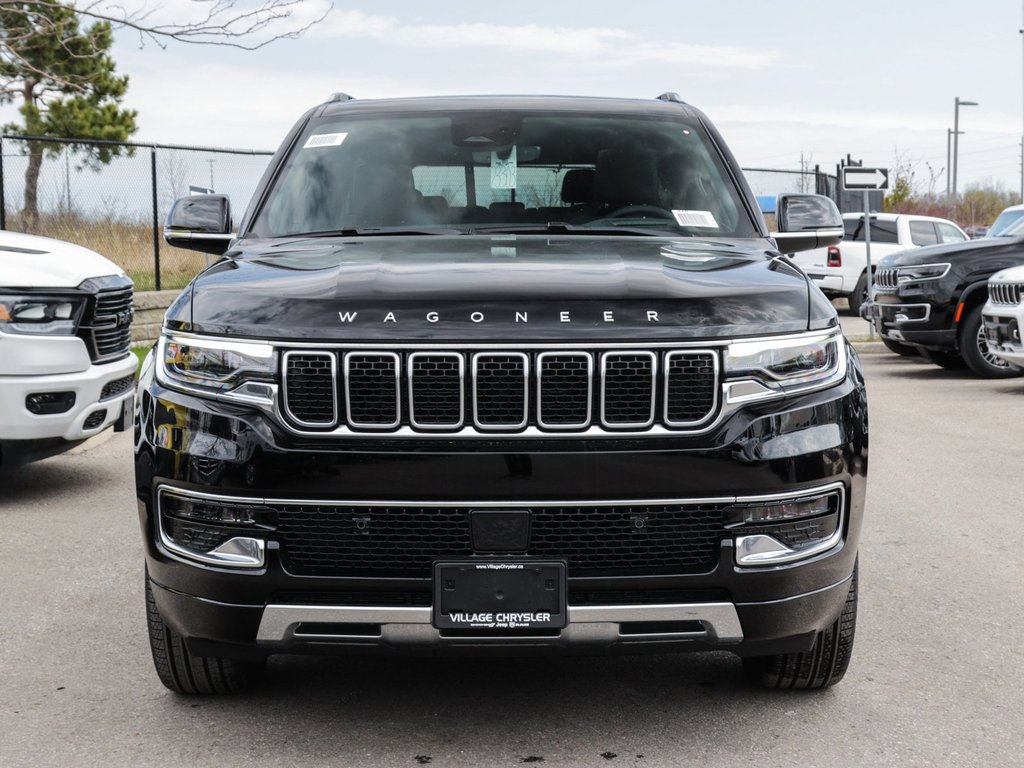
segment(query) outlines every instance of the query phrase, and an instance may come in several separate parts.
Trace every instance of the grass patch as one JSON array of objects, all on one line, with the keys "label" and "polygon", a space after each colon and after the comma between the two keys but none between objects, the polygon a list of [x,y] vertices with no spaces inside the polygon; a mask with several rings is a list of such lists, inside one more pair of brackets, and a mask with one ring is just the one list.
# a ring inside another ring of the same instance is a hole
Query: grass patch
[{"label": "grass patch", "polygon": [[[34,224],[24,221],[20,213],[14,212],[7,215],[7,229],[67,241],[92,250],[109,259],[122,268],[134,281],[136,291],[155,290],[153,229],[151,223],[111,217],[90,218],[73,213],[42,213]],[[161,282],[161,289],[180,289],[207,266],[208,258],[205,254],[169,246],[161,237],[159,241]]]},{"label": "grass patch", "polygon": [[151,345],[137,345],[131,347],[131,351],[137,358],[136,372],[135,373],[136,379],[138,379],[142,364],[146,356],[152,347]]}]

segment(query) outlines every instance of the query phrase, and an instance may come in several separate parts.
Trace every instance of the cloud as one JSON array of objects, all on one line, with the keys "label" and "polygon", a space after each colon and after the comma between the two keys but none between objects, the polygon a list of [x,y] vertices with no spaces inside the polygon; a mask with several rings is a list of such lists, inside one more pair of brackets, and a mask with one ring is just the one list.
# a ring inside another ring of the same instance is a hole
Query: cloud
[{"label": "cloud", "polygon": [[760,69],[780,61],[780,55],[777,51],[761,48],[753,50],[731,46],[699,45],[673,41],[650,40],[622,29],[605,27],[561,27],[532,24],[510,25],[487,23],[466,23],[442,25],[404,23],[395,17],[368,14],[358,10],[336,11],[306,33],[311,37],[362,39],[398,47],[438,49],[469,48],[544,54],[586,61],[599,66],[613,67],[652,63],[734,69]]}]

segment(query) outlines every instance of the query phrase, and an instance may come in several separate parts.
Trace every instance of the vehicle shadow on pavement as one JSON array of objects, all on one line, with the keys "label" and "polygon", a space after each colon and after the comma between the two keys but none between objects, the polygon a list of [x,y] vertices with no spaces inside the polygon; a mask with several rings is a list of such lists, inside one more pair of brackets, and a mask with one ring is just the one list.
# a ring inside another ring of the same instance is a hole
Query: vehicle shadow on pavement
[{"label": "vehicle shadow on pavement", "polygon": [[112,467],[98,474],[96,465],[85,465],[68,456],[60,456],[0,472],[0,510],[10,505],[56,497],[68,492],[88,491],[105,483],[122,484],[122,474]]},{"label": "vehicle shadow on pavement", "polygon": [[[474,756],[491,763],[555,762],[592,756],[584,764],[601,764],[618,756],[629,759],[618,764],[632,765],[665,749],[666,739],[676,745],[698,732],[714,741],[714,731],[727,743],[749,714],[781,706],[820,719],[823,705],[834,700],[829,693],[807,696],[761,691],[746,682],[739,659],[727,653],[605,657],[451,659],[371,658],[356,659],[287,657],[271,660],[264,681],[253,693],[234,700],[198,700],[206,718],[225,717],[237,726],[249,721],[253,736],[271,744],[283,740],[305,744],[305,750],[332,749],[337,760],[386,756],[397,761],[472,764]],[[197,706],[197,700],[170,699],[185,708]],[[258,719],[247,717],[259,710]]]}]

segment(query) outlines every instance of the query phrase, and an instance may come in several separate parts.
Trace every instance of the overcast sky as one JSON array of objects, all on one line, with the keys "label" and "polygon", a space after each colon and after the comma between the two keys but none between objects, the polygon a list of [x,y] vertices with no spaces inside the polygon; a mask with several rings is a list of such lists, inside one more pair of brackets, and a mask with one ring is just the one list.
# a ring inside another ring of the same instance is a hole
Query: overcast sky
[{"label": "overcast sky", "polygon": [[[114,55],[121,71],[132,78],[125,103],[139,111],[139,140],[273,149],[303,110],[339,89],[361,98],[460,93],[546,93],[651,97],[670,89],[711,115],[744,166],[799,168],[801,157],[831,170],[846,152],[870,165],[893,166],[897,157],[916,165],[917,180],[926,188],[930,166],[938,176],[946,167],[946,132],[953,124],[954,97],[980,102],[980,106],[962,108],[959,186],[991,178],[1019,191],[1022,90],[1022,0],[979,0],[940,4],[923,0],[866,0],[842,4],[820,0],[625,2],[560,2],[468,3],[376,0],[372,3],[338,1],[326,20],[298,40],[282,40],[256,52],[170,43],[165,49],[119,32]],[[170,0],[159,13],[194,13],[186,0]],[[299,12],[313,14],[320,2],[307,0]]]}]

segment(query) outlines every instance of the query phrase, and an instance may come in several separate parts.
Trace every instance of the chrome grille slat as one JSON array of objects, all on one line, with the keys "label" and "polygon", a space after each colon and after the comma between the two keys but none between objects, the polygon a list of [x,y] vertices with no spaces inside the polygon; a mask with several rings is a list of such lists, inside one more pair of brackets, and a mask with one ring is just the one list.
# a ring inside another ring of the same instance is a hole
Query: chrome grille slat
[{"label": "chrome grille slat", "polygon": [[876,289],[886,291],[891,291],[896,289],[898,285],[898,269],[894,268],[877,268],[874,274],[874,282]]},{"label": "chrome grille slat", "polygon": [[284,379],[285,405],[289,417],[299,425],[320,428],[335,426],[338,418],[337,395],[337,359],[334,354],[323,352],[292,352],[284,353]]},{"label": "chrome grille slat", "polygon": [[656,426],[682,431],[706,428],[719,416],[721,393],[720,349],[712,348],[643,349],[628,344],[620,348],[555,348],[524,351],[497,348],[481,351],[464,348],[405,350],[395,347],[390,349],[328,350],[287,350],[283,355],[282,416],[293,425],[318,430],[325,428],[367,432],[490,434],[531,432],[569,435],[594,429],[636,433]]},{"label": "chrome grille slat", "polygon": [[529,358],[525,353],[513,352],[484,352],[473,355],[473,422],[481,430],[514,430],[524,428],[528,422],[528,400]]},{"label": "chrome grille slat", "polygon": [[548,352],[537,354],[537,422],[540,427],[552,429],[585,429],[591,422],[592,404],[593,356],[586,352]]},{"label": "chrome grille slat", "polygon": [[655,395],[657,371],[657,355],[652,351],[614,351],[603,353],[601,357],[601,421],[603,426],[613,428],[644,428],[653,425],[655,412]]},{"label": "chrome grille slat", "polygon": [[675,427],[697,426],[711,418],[716,411],[718,398],[718,357],[713,350],[701,351],[674,351],[666,353],[664,367],[664,420],[667,425]]},{"label": "chrome grille slat", "polygon": [[397,353],[383,351],[379,352],[349,352],[344,355],[345,394],[348,423],[354,427],[368,429],[393,429],[401,424],[400,379],[400,359]]},{"label": "chrome grille slat", "polygon": [[1006,306],[1016,306],[1020,304],[1024,293],[1024,283],[1008,283],[998,282],[989,284],[989,296],[993,303]]},{"label": "chrome grille slat", "polygon": [[409,422],[413,427],[426,430],[458,429],[464,424],[465,392],[465,361],[462,354],[451,352],[414,352],[409,355],[406,368],[408,381]]}]

